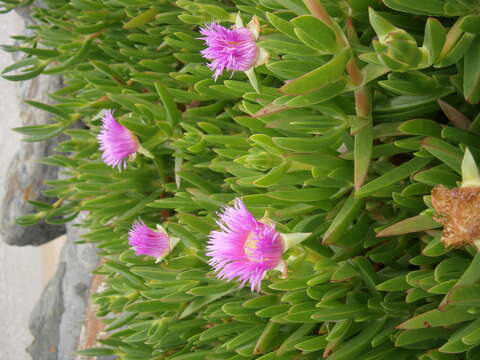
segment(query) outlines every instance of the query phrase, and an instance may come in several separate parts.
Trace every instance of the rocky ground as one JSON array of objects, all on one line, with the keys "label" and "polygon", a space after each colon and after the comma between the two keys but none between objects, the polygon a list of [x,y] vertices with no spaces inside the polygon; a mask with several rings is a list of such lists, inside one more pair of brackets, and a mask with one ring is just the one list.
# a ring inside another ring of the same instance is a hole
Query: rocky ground
[{"label": "rocky ground", "polygon": [[[0,360],[70,360],[78,358],[71,354],[77,349],[92,346],[99,330],[98,321],[92,316],[94,312],[88,302],[92,280],[91,271],[97,266],[98,260],[94,248],[89,245],[75,246],[82,230],[71,225],[64,227],[52,227],[46,224],[25,228],[15,225],[14,218],[33,211],[26,199],[38,200],[43,179],[57,177],[56,170],[39,165],[34,158],[48,155],[55,145],[55,140],[48,143],[22,143],[19,135],[10,128],[48,122],[49,115],[22,103],[26,99],[49,103],[48,94],[61,86],[61,79],[50,76],[14,84],[0,78],[0,123],[2,127],[0,134],[0,321]],[[29,15],[29,8],[24,8],[19,16],[16,12],[0,15],[0,44],[12,44],[11,35],[26,34],[25,24],[33,22]],[[11,54],[0,51],[0,70],[13,62]],[[66,231],[66,236],[57,237]]]},{"label": "rocky ground", "polygon": [[[23,248],[8,246],[4,241],[0,241],[0,324],[0,359],[15,359],[22,360],[30,358],[24,349],[33,341],[28,329],[28,321],[30,313],[34,305],[39,298],[47,276],[42,259],[42,251],[35,247],[23,247]],[[15,154],[15,148],[19,142],[20,135],[9,130],[19,123],[20,109],[17,93],[18,89],[17,85],[0,78],[0,123],[2,127],[0,134],[0,192],[4,192],[7,173],[7,167]],[[23,28],[23,20],[15,13],[0,15],[0,44],[11,44],[10,36],[20,33]],[[0,51],[0,69],[12,63],[11,55]]]}]

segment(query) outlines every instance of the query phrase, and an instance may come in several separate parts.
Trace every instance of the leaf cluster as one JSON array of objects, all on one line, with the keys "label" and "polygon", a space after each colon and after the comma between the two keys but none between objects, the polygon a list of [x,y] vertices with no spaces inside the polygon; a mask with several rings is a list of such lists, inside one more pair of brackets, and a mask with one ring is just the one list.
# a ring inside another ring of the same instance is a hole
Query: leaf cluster
[{"label": "leaf cluster", "polygon": [[[96,272],[104,277],[105,289],[93,296],[109,336],[98,340],[102,347],[79,351],[86,356],[116,355],[123,360],[319,359],[322,355],[331,359],[475,359],[479,351],[480,257],[472,248],[447,249],[442,245],[440,224],[432,220],[431,189],[440,184],[455,188],[461,179],[461,160],[466,146],[480,160],[479,132],[480,68],[480,4],[476,1],[444,0],[341,0],[254,0],[216,1],[202,0],[44,0],[48,7],[34,9],[40,25],[32,26],[33,36],[20,38],[21,44],[3,50],[24,53],[23,59],[3,70],[3,77],[13,81],[26,80],[42,74],[62,74],[66,87],[50,95],[56,104],[28,103],[53,114],[49,124],[18,128],[27,141],[41,141],[63,134],[68,138],[57,146],[58,153],[39,160],[62,169],[63,179],[50,181],[46,195],[60,199],[52,205],[36,203],[39,213],[18,220],[26,226],[42,219],[52,223],[68,222],[81,211],[88,211],[84,241],[96,244],[104,261]],[[259,295],[217,279],[209,268],[204,251],[209,232],[215,228],[216,211],[239,196],[256,217],[268,213],[281,232],[312,232],[311,237],[285,254],[289,272],[287,280],[274,270],[265,278]],[[197,26],[214,21],[230,27],[239,12],[245,23],[255,14],[261,22],[259,45],[270,53],[269,61],[255,69],[260,87],[257,93],[243,73],[227,74],[215,82],[199,51],[203,49]],[[117,171],[101,163],[97,139],[102,109],[113,109],[120,122],[137,136],[150,155],[138,154],[125,171]],[[138,217],[150,225],[161,224],[181,242],[161,265],[147,257],[136,257],[127,245],[127,230]]]}]

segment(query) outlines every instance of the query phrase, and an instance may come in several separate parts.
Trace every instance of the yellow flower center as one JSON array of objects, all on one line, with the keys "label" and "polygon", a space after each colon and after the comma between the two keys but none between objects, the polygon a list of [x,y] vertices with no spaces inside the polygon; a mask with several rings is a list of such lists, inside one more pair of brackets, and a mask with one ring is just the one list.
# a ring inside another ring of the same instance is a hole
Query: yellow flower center
[{"label": "yellow flower center", "polygon": [[248,260],[255,262],[259,262],[260,260],[256,258],[255,253],[256,248],[257,250],[258,239],[253,232],[249,232],[249,233],[246,240],[244,244],[244,252],[247,257]]}]

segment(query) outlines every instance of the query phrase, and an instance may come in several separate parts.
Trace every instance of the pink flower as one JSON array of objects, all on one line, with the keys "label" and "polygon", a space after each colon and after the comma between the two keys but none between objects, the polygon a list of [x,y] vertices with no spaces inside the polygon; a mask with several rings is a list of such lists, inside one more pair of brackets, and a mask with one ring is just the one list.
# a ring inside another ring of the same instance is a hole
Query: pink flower
[{"label": "pink flower", "polygon": [[106,110],[102,119],[103,125],[97,138],[100,144],[100,149],[103,153],[102,156],[102,160],[108,165],[119,169],[126,168],[126,162],[128,158],[136,153],[139,147],[139,145],[137,137],[115,119],[111,110]]},{"label": "pink flower", "polygon": [[218,277],[229,281],[237,278],[243,286],[246,282],[250,283],[251,290],[260,291],[261,283],[267,271],[276,268],[281,260],[284,247],[282,238],[273,225],[263,223],[256,220],[240,199],[236,199],[233,206],[225,207],[217,222],[220,227],[220,231],[211,231],[207,247],[207,256],[211,257],[209,264],[215,269]]},{"label": "pink flower", "polygon": [[135,252],[136,255],[146,255],[151,256],[157,259],[157,261],[164,257],[171,249],[170,239],[169,237],[163,228],[159,227],[157,231],[151,229],[141,221],[137,221],[132,226],[128,234],[128,242]]},{"label": "pink flower", "polygon": [[201,51],[202,56],[212,62],[207,66],[214,72],[215,81],[221,74],[224,70],[239,71],[246,71],[253,67],[256,61],[258,52],[254,34],[248,29],[243,27],[239,28],[229,29],[214,23],[212,23],[200,29],[200,33],[204,36],[199,39],[204,40],[207,46],[206,50]]}]

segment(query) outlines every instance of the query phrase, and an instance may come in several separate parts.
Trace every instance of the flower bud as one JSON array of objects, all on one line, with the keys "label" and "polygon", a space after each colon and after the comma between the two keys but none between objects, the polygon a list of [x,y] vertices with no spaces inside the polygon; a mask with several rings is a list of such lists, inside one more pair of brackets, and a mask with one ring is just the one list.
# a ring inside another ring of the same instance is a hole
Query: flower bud
[{"label": "flower bud", "polygon": [[384,44],[388,49],[386,55],[393,59],[407,64],[413,67],[417,66],[420,62],[422,57],[422,53],[413,37],[407,33],[403,31],[394,31],[396,32],[389,33],[385,39]]},{"label": "flower bud", "polygon": [[421,64],[427,61],[428,57],[426,51],[425,53],[418,47],[414,37],[402,29],[396,27],[379,15],[373,9],[369,9],[369,15],[370,21],[378,37],[378,41],[374,41],[373,45],[380,59],[386,66],[395,71],[405,71],[416,68]]},{"label": "flower bud", "polygon": [[277,156],[273,154],[269,153],[265,151],[257,151],[246,155],[236,159],[235,162],[236,162],[248,168],[256,169],[257,170],[264,171],[268,170],[281,163],[282,160]]}]

